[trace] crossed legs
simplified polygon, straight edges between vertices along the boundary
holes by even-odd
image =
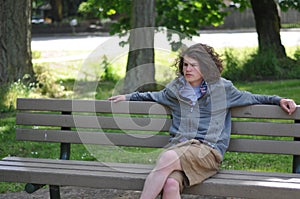
[[[173,171],[178,170],[182,170],[179,157],[176,152],[172,150],[167,150],[169,151],[166,151],[161,154],[155,167],[151,172],[146,179],[142,193],[140,199],[155,199],[161,192],[163,189],[163,199],[169,199],[167,198],[176,199],[180,199],[180,191],[179,184],[176,180],[172,178],[168,178],[168,177]]]

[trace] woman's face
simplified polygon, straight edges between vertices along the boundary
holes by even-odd
[[[184,56],[183,59],[183,73],[186,80],[188,82],[192,85],[190,86],[195,86],[193,87],[200,85],[203,80],[203,76],[200,70],[200,66],[197,60],[194,59],[187,56]]]

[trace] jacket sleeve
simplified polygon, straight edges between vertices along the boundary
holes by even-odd
[[[230,103],[229,104],[230,107],[242,106],[246,105],[259,104],[268,104],[279,105],[282,98],[276,95],[272,96],[265,95],[253,94],[249,92],[245,91],[242,91],[238,90],[230,81],[230,84],[227,91],[229,91],[229,95],[227,95],[227,99]]]
[[[134,92],[130,94],[126,94],[126,100],[131,101],[152,101],[157,102],[163,104],[167,101],[166,90],[167,89],[163,89],[163,90],[156,92]]]

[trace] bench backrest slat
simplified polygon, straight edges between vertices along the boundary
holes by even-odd
[[[249,122],[235,121],[233,122],[232,123],[232,135],[236,134],[237,135],[250,135],[269,136],[273,136],[294,137],[300,137],[300,131],[299,133],[300,127],[300,122],[299,124],[289,123],[278,123],[272,122],[274,123],[266,122]]]
[[[74,99],[70,100],[62,99],[39,99],[19,98],[17,101],[17,109],[20,110],[40,111],[63,112],[74,112],[109,113],[113,112],[115,114],[126,114],[130,113],[139,114],[149,114],[154,113],[157,115],[169,115],[170,111],[165,107],[159,104],[151,102],[134,103],[133,105],[127,101],[123,102],[115,103],[109,101],[99,100],[78,100]]]
[[[300,142],[298,141],[293,141],[267,140],[263,140],[243,139],[231,139],[229,149],[228,148],[229,151],[240,152],[247,151],[245,152],[260,153],[266,153],[283,154],[300,155]]]
[[[172,119],[162,118],[135,118],[114,116],[114,117],[103,116],[75,115],[48,114],[19,113],[16,118],[16,123],[20,125],[50,126],[59,127],[82,128],[88,128],[111,129],[133,130],[150,131],[168,131]]]
[[[281,119],[296,120],[300,120],[300,111],[296,111],[293,115],[289,115],[282,110],[279,106],[275,105],[254,105],[250,106],[236,107],[231,109],[231,113],[232,117],[241,118],[257,118],[276,119]],[[298,108],[299,110],[299,105]]]
[[[16,134],[18,140],[26,140],[52,142],[98,144],[128,146],[161,147],[166,145],[169,138],[167,134],[171,121],[170,111],[165,107],[153,102],[127,102],[113,103],[108,101],[94,100],[29,99],[18,99],[17,127]],[[232,109],[232,131],[233,137],[230,144],[229,151],[236,151],[261,153],[300,154],[299,142],[293,141],[294,137],[300,137],[300,124],[295,124],[294,121],[300,121],[300,107],[298,106],[296,112],[290,116],[283,111],[279,106],[271,105],[253,105]],[[255,135],[250,140],[248,135]],[[283,139],[276,137],[291,137]],[[238,135],[238,139],[234,138]]]
[[[19,140],[47,142],[58,142],[80,144],[95,144],[117,146],[137,146],[155,148],[160,148],[165,146],[169,139],[169,135],[145,134],[139,134],[115,133],[94,132],[72,131],[48,130],[43,130],[35,129],[37,130],[27,129],[17,129],[17,135],[16,139]],[[126,140],[126,142],[123,141]]]
[[[18,129],[17,140],[37,141],[58,142],[68,143],[83,144],[95,144],[115,146],[138,146],[156,148],[160,148],[165,147],[166,143],[168,143],[169,135],[138,134],[111,133],[97,132],[66,131],[55,130],[23,129]],[[255,153],[270,153],[285,154],[300,155],[300,141],[272,140],[266,140],[244,139],[232,138],[229,147],[229,151],[236,151],[234,152],[245,151]]]

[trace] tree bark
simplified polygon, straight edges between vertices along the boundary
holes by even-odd
[[[63,7],[62,0],[50,0],[50,2],[52,9],[52,17],[53,21],[58,22],[62,21],[63,17]]]
[[[33,70],[31,59],[32,54],[31,53],[31,0],[19,0],[15,1],[9,0],[0,0],[0,67],[0,84],[12,82],[29,77],[34,78],[33,75],[34,75]]]
[[[280,33],[280,29],[281,27],[280,22],[280,18],[278,12],[277,6],[274,0],[251,0],[252,9],[254,14],[256,25],[256,30],[258,34],[259,52],[260,53],[271,50],[275,52],[277,58],[282,58],[286,57],[286,54],[285,49],[281,42]]]
[[[154,52],[154,37],[155,15],[155,0],[132,0],[132,22],[129,40],[129,51],[126,72],[125,80],[123,88],[123,92],[127,93],[135,91],[147,91],[155,89],[155,81]]]
[[[63,12],[63,16],[76,16],[78,13],[78,8],[81,3],[85,1],[83,0],[63,0],[62,3]]]

